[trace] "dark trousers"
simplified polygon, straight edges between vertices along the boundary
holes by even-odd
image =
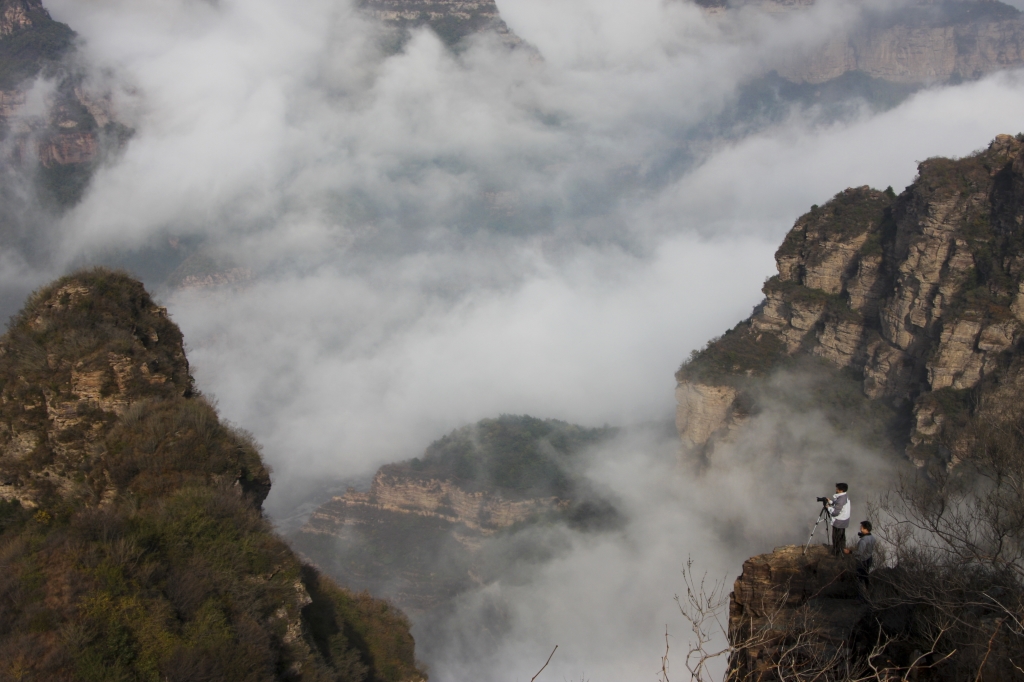
[[[857,578],[866,590],[869,586],[869,574],[874,559],[870,557],[865,560],[858,560],[856,570]]]
[[[833,526],[832,533],[832,552],[837,556],[841,556],[846,546],[846,534],[845,536],[846,529]]]

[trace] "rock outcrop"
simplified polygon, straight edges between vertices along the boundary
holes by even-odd
[[[421,682],[425,676],[416,664],[408,620],[387,603],[343,590],[298,559],[262,518],[260,505],[270,489],[269,474],[250,436],[221,422],[214,408],[194,389],[180,331],[138,282],[124,274],[98,269],[68,276],[34,294],[0,341],[0,608],[0,679],[88,679],[115,676],[120,679],[343,680],[370,682]]]
[[[501,18],[495,0],[361,0],[361,6],[384,24],[400,31],[421,26],[428,25],[448,44],[455,45],[467,36],[484,31],[494,31],[507,46],[518,47],[523,42],[512,32]]]
[[[776,254],[778,274],[764,285],[765,300],[748,319],[692,357],[677,373],[679,402],[677,421],[685,448],[690,452],[713,450],[714,441],[749,414],[752,387],[774,369],[798,358],[811,358],[858,381],[866,398],[883,402],[906,415],[906,425],[898,439],[914,462],[956,461],[959,437],[944,426],[969,414],[1000,409],[1001,399],[1024,387],[1019,346],[1024,323],[1024,148],[1023,138],[1000,135],[984,152],[959,160],[936,158],[921,163],[917,180],[899,196],[865,187],[846,190],[799,219]]]
[[[5,152],[1,161],[22,169],[40,182],[45,195],[60,208],[77,202],[105,148],[113,149],[123,144],[131,131],[115,119],[109,96],[91,91],[85,86],[85,78],[72,64],[75,35],[71,28],[52,19],[40,0],[0,0],[0,139],[6,139]],[[54,89],[46,95],[46,112],[42,115],[25,112],[26,94],[40,75],[55,84]]]
[[[125,294],[128,299],[109,306],[99,296],[108,285],[107,274],[88,279],[70,278],[37,293],[0,345],[0,497],[19,500],[26,508],[35,508],[54,489],[85,494],[82,483],[92,483],[94,499],[101,500],[114,492],[115,484],[107,477],[93,478],[82,472],[82,467],[101,455],[113,427],[134,408],[137,413],[148,401],[192,396],[193,388],[180,332],[167,315],[167,310],[153,304],[137,282]],[[239,469],[236,478],[256,481],[257,486],[269,491],[269,477],[261,466],[257,470]],[[64,318],[84,318],[83,310],[94,311],[94,322],[84,330],[68,329]]]
[[[424,479],[405,473],[395,475],[381,471],[376,474],[368,492],[349,491],[343,496],[335,497],[313,513],[304,531],[314,533],[337,534],[339,526],[359,524],[383,513],[408,514],[435,519],[481,535],[491,535],[499,530],[541,515],[561,511],[567,508],[569,501],[553,497],[506,499],[499,493],[464,490],[450,480]]]
[[[1018,9],[994,0],[976,0],[933,2],[926,0],[884,10],[865,10],[856,26],[825,39],[818,45],[805,51],[797,51],[771,66],[782,77],[792,82],[819,85],[855,73],[889,83],[915,85],[946,83],[978,78],[996,71],[1024,66],[1024,19]],[[757,1],[740,2],[700,2],[709,12],[720,13],[729,8],[753,6],[763,11],[776,14],[805,10],[814,4],[813,0]]]
[[[583,529],[613,528],[619,519],[613,507],[578,475],[576,461],[584,449],[613,435],[612,429],[585,429],[558,421],[506,415],[459,429],[432,444],[421,458],[380,467],[367,492],[350,491],[318,507],[293,539],[298,550],[343,584],[385,595],[409,612],[422,613],[446,605],[460,593],[499,578],[515,559],[503,556],[503,543],[512,542],[517,530],[541,523],[567,523]]]
[[[854,654],[856,634],[872,610],[859,594],[852,559],[833,557],[827,547],[816,545],[805,550],[800,546],[777,547],[772,553],[753,557],[744,562],[741,575],[736,579],[730,599],[728,630],[730,642],[734,649],[729,662],[731,679],[743,680],[754,679],[767,681],[786,679],[786,671],[844,669]]]

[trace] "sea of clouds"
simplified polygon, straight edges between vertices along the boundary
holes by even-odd
[[[773,252],[797,216],[850,185],[902,189],[915,177],[917,161],[936,155],[965,155],[1022,126],[1024,80],[1012,71],[956,86],[928,88],[885,112],[855,102],[838,118],[803,106],[771,120],[745,119],[740,127],[716,126],[746,80],[859,20],[858,7],[828,0],[805,12],[771,16],[749,9],[715,19],[682,0],[501,0],[501,16],[528,46],[510,52],[495,36],[480,35],[454,53],[427,29],[416,30],[398,52],[389,51],[382,29],[344,0],[47,0],[52,15],[77,30],[90,88],[110,93],[117,116],[136,131],[126,147],[97,173],[82,202],[48,228],[46,258],[0,253],[0,283],[6,299],[80,264],[111,262],[132,253],[167,254],[183,242],[244,277],[227,286],[186,289],[168,287],[160,267],[137,269],[183,330],[201,390],[217,398],[222,415],[255,434],[276,474],[267,512],[287,516],[316,483],[370,475],[381,463],[415,456],[436,437],[480,418],[515,412],[597,426],[665,423],[674,415],[674,372],[690,352],[749,314],[774,267]],[[645,679],[659,670],[665,624],[686,640],[671,595],[682,588],[679,568],[691,554],[702,568],[732,580],[743,558],[782,542],[804,541],[816,509],[791,503],[825,493],[838,476],[866,486],[881,486],[889,464],[878,454],[843,440],[822,417],[778,409],[748,433],[800,433],[799,446],[767,455],[757,440],[739,442],[699,477],[676,466],[676,442],[642,430],[596,457],[591,476],[615,490],[631,520],[621,533],[590,536],[563,531],[558,558],[515,580],[467,595],[451,623],[415,625],[435,680],[529,679],[557,643],[549,679]],[[493,609],[503,610],[497,635],[477,624]]]

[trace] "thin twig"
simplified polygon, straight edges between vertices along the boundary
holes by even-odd
[[[549,656],[547,660],[540,670],[531,678],[531,682],[534,682],[536,679],[547,666],[549,663],[558,647],[558,645],[556,645]]]
[[[993,644],[996,637],[1003,624],[1004,619],[999,619],[991,637],[989,640],[985,654],[979,666],[975,681],[976,682],[981,682],[983,669],[991,653]]]

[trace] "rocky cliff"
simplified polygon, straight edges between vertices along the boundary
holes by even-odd
[[[1024,386],[1020,341],[1024,312],[1024,138],[1001,135],[984,151],[960,160],[934,158],[921,163],[916,181],[899,195],[866,187],[846,190],[798,219],[775,256],[779,273],[764,284],[765,299],[752,316],[694,355],[677,372],[677,424],[686,452],[711,455],[716,444],[758,409],[757,387],[772,371],[799,361],[811,361],[859,385],[864,398],[892,409],[900,418],[892,437],[915,463],[954,463],[969,441],[964,425],[971,420],[1006,408]]]
[[[1018,627],[1008,627],[1007,611],[993,601],[963,599],[962,585],[938,596],[920,588],[935,576],[911,567],[880,567],[872,572],[868,587],[856,579],[856,562],[850,557],[834,558],[825,546],[785,546],[747,560],[729,598],[728,636],[730,647],[727,680],[731,682],[799,680],[909,680],[952,682],[968,679],[987,680],[1019,680],[1018,658],[1023,635]],[[952,611],[945,611],[943,600],[952,595],[952,601],[962,599]],[[998,592],[989,587],[989,592],[1005,599],[1007,591]],[[951,635],[963,623],[964,631]]]
[[[34,294],[0,343],[0,679],[282,679],[367,681],[423,679],[413,657],[413,642],[404,616],[384,602],[345,591],[300,562],[264,521],[259,508],[271,484],[252,437],[223,423],[193,385],[180,331],[138,282],[121,273],[98,269],[66,277]]]
[[[954,82],[981,77],[999,70],[1024,66],[1024,19],[1018,9],[994,0],[977,0],[933,2],[926,0],[884,9],[864,10],[856,24],[837,34],[824,37],[819,44],[807,50],[793,52],[781,61],[767,65],[788,81],[801,84],[822,85],[854,74],[881,82],[914,86]],[[813,0],[732,2],[698,2],[714,15],[749,5],[774,14],[806,10],[814,4]]]
[[[777,547],[771,554],[755,556],[744,562],[741,575],[736,579],[730,599],[728,626],[729,639],[734,649],[729,662],[731,680],[756,680],[804,679],[801,675],[846,669],[859,644],[858,640],[869,621],[871,609],[859,594],[851,560],[832,557],[827,547],[816,545],[806,551],[800,546]]]
[[[510,47],[520,46],[523,42],[512,33],[501,18],[495,0],[362,0],[361,6],[386,25],[400,31],[425,25],[430,26],[448,45],[456,45],[467,36],[484,31],[493,31]]]
[[[506,415],[457,430],[429,446],[423,457],[380,468],[367,492],[351,490],[319,507],[294,537],[297,548],[342,583],[385,594],[403,608],[418,613],[441,607],[466,589],[495,580],[518,559],[504,555],[505,544],[514,543],[515,531],[542,523],[560,522],[587,528],[614,527],[618,516],[609,502],[575,473],[583,450],[613,435],[612,429],[585,429],[562,422]]]
[[[115,120],[109,98],[105,93],[91,92],[86,86],[84,77],[73,65],[75,34],[69,27],[52,19],[40,0],[0,0],[0,137],[7,143],[0,159],[10,167],[19,168],[36,179],[49,200],[63,207],[77,201],[105,148],[115,148],[124,143],[131,131]],[[53,81],[56,88],[47,96],[45,115],[27,114],[24,108],[27,93],[39,75]]]

